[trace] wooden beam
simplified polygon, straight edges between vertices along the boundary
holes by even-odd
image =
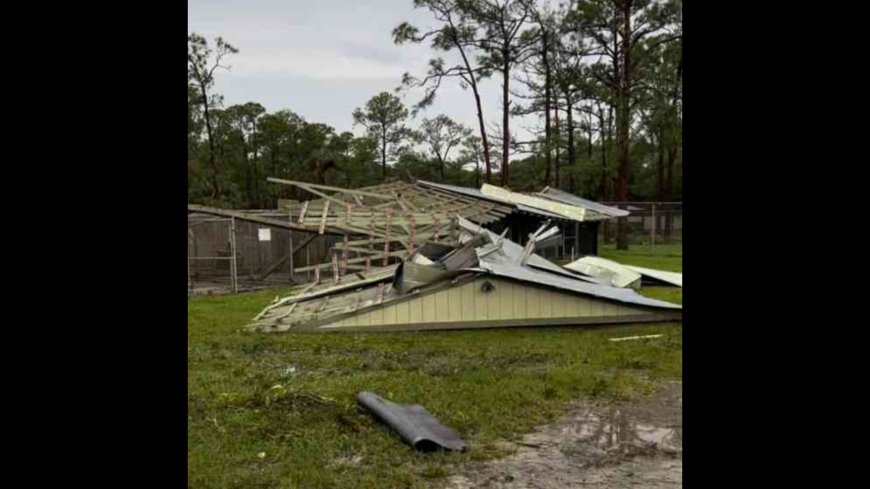
[[[318,233],[322,235],[324,232],[326,225],[326,221],[327,219],[330,202],[331,201],[327,201],[325,205],[324,210],[322,214]]]
[[[393,196],[379,194],[358,190],[314,184],[306,182],[301,182],[268,177],[267,181],[275,183],[279,183],[296,186],[304,189],[305,190],[315,189],[345,193],[353,195],[365,196],[385,200],[394,200]]]
[[[194,204],[188,204],[188,212],[194,212],[220,216],[236,218],[243,221],[257,223],[280,228],[296,230],[302,232],[311,232],[311,230],[299,225],[294,224],[288,221],[248,214],[235,210],[222,209]],[[344,233],[328,228],[329,234],[342,234]]]

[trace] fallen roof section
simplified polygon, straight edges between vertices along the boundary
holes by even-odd
[[[676,320],[682,317],[680,305],[644,297],[633,290],[604,285],[563,269],[532,253],[535,240],[525,248],[462,218],[457,218],[461,233],[457,244],[420,247],[396,267],[379,269],[346,284],[334,283],[314,286],[297,295],[277,300],[254,318],[250,329],[266,332],[291,331],[380,331],[476,328],[570,324],[600,324]],[[549,235],[542,229],[538,236]]]
[[[604,215],[610,217],[624,217],[630,215],[629,211],[606,205],[586,199],[580,197],[548,186],[536,195],[555,201],[581,207]]]
[[[617,262],[596,256],[585,256],[563,266],[567,269],[581,273],[585,275],[598,278],[615,287],[626,288],[639,288],[641,281],[641,274]]]
[[[626,267],[642,275],[644,279],[652,279],[651,282],[656,283],[663,283],[680,287],[682,287],[682,273],[672,272],[662,270],[626,265]]]
[[[417,183],[428,188],[436,189],[480,200],[496,203],[510,205],[520,211],[538,215],[545,217],[582,222],[606,219],[610,218],[614,210],[618,213],[623,211],[598,204],[578,197],[578,201],[571,202],[541,197],[548,197],[538,194],[532,195],[515,192],[494,185],[484,184],[478,189],[418,180]],[[600,211],[600,209],[608,209],[609,213]]]
[[[545,211],[548,213],[557,215],[564,219],[568,219],[581,222],[588,220],[586,209],[532,196],[514,192],[497,186],[487,184],[483,184],[480,191],[485,195],[495,197],[510,202]]]

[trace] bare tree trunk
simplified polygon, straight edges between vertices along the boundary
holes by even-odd
[[[509,66],[506,60],[503,69],[503,99],[502,103],[503,107],[503,133],[501,185],[506,188],[510,186],[510,175],[509,160],[510,142],[509,119]],[[505,60],[509,53],[504,52]]]
[[[209,147],[209,160],[212,171],[212,177],[213,197],[218,200],[221,196],[221,190],[219,182],[219,170],[215,156],[215,149],[213,139],[213,129],[209,109],[209,104],[206,86],[202,83],[200,83],[200,87],[202,95],[204,116],[207,132],[207,136]]]
[[[491,179],[491,173],[490,152],[481,105],[481,100],[477,88],[476,83],[472,83],[472,88],[475,96],[479,126],[483,148],[487,183],[490,183]]]
[[[546,185],[550,185],[551,176],[552,156],[551,152],[552,147],[550,114],[551,106],[551,75],[548,57],[548,47],[547,43],[548,39],[548,33],[546,29],[542,29],[541,33],[542,47],[542,62],[544,66],[545,74],[544,80],[545,86],[544,104],[545,112],[545,141],[544,146],[546,166],[545,179]]]
[[[569,97],[566,97],[566,107],[567,137],[567,152],[568,166],[570,171],[569,184],[569,191],[573,193],[575,190],[575,181],[574,176],[576,172],[575,163],[576,157],[574,143],[575,145],[574,136],[573,107],[573,101],[571,101]]]
[[[607,193],[607,183],[608,169],[606,153],[607,140],[606,133],[606,123],[602,107],[599,104],[599,125],[601,156],[601,167],[600,190],[600,198],[603,202],[608,200]]]
[[[664,155],[665,151],[664,132],[664,128],[660,128],[658,132],[657,141],[657,179],[658,201],[665,201],[664,192],[665,194],[665,167]]]
[[[630,126],[630,105],[631,61],[630,57],[631,43],[631,20],[630,16],[631,0],[624,0],[621,5],[620,19],[622,23],[622,30],[620,34],[622,47],[621,49],[622,59],[618,78],[617,111],[617,187],[618,200],[625,202],[628,198]],[[628,250],[628,224],[625,218],[618,218],[617,225],[617,242],[616,249],[621,250]]]
[[[554,148],[555,152],[554,167],[554,187],[558,189],[560,184],[560,177],[559,173],[560,163],[560,149],[561,135],[559,121],[559,112],[558,103],[554,103],[554,130],[555,134],[554,139]]]
[[[608,132],[609,123],[606,120],[603,109],[599,103],[598,108],[599,130],[600,135],[601,163],[600,192],[600,199],[603,201],[608,201],[608,169],[607,154]],[[603,235],[603,242],[608,244],[611,240],[611,227],[607,221],[602,223]]]
[[[382,145],[381,149],[382,157],[382,181],[385,182],[386,180],[386,147],[387,143],[386,138],[386,129],[384,129],[382,136]]]
[[[592,119],[591,115],[587,115],[588,119],[587,132],[588,141],[587,158],[590,163],[592,161],[593,151]]]
[[[453,36],[453,41],[461,56],[467,72],[469,81],[475,98],[479,128],[483,148],[486,173],[486,179],[487,183],[491,183],[491,163],[489,146],[482,109],[481,99],[479,93],[474,73],[472,69],[463,47],[456,36]],[[450,26],[455,29],[451,20]]]
[[[664,201],[668,202],[672,202],[673,198],[673,177],[674,165],[677,154],[677,148],[675,144],[668,150],[665,174]],[[672,235],[673,221],[672,209],[670,204],[666,204],[665,207],[666,210],[665,215],[664,238],[666,242],[670,241]]]

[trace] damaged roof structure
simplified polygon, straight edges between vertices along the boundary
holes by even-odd
[[[289,243],[258,267],[247,269],[246,280],[263,280],[273,274],[287,277],[286,281],[297,284],[314,282],[318,288],[326,281],[343,284],[381,273],[383,267],[395,266],[426,245],[456,246],[461,232],[460,218],[498,233],[505,233],[506,240],[525,246],[531,234],[546,221],[558,227],[558,234],[550,239],[536,243],[536,251],[545,258],[556,259],[597,254],[599,225],[604,220],[625,215],[626,212],[548,188],[532,193],[521,193],[486,184],[479,189],[423,181],[393,182],[356,189],[350,189],[269,177],[269,182],[293,187],[296,195],[311,196],[311,200],[280,200],[277,210],[231,210],[188,204],[190,216],[209,215],[285,230],[291,237]],[[229,255],[234,257],[234,241],[229,239]],[[261,262],[250,257],[245,263]]]
[[[552,238],[557,229],[544,225],[530,235],[528,243],[524,246],[467,219],[456,215],[452,220],[456,225],[454,239],[443,242],[426,242],[417,247],[399,263],[307,285],[300,293],[276,300],[257,315],[249,326],[252,330],[264,332],[283,332],[393,331],[587,324],[602,324],[681,320],[681,305],[644,297],[631,289],[609,286],[598,279],[577,274],[558,266],[534,253],[536,243]]]
[[[498,232],[504,229],[509,229],[510,239],[522,245],[526,244],[527,237],[545,220],[550,220],[559,227],[561,239],[538,248],[541,253],[554,259],[598,254],[598,233],[602,222],[609,219],[628,216],[627,211],[583,199],[572,194],[545,187],[541,192],[526,193],[514,192],[494,185],[484,184],[478,189],[421,181],[416,182],[424,186],[483,201],[495,202],[510,206],[513,211],[490,228]]]

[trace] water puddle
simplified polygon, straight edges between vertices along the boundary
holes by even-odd
[[[587,408],[575,413],[568,422],[561,426],[559,437],[561,448],[566,454],[577,455],[585,454],[591,458],[601,458],[616,455],[640,455],[653,456],[659,453],[666,455],[676,455],[682,451],[682,429],[679,419],[674,423],[656,424],[640,421],[630,409],[612,408],[601,411]]]
[[[518,450],[514,454],[503,459],[478,464],[450,479],[448,487],[456,489],[483,488],[525,488],[552,489],[570,487],[595,487],[606,489],[634,486],[657,488],[681,487],[682,481],[682,399],[681,384],[677,382],[664,386],[658,393],[639,402],[616,405],[578,405],[564,418],[525,436],[516,445]]]

